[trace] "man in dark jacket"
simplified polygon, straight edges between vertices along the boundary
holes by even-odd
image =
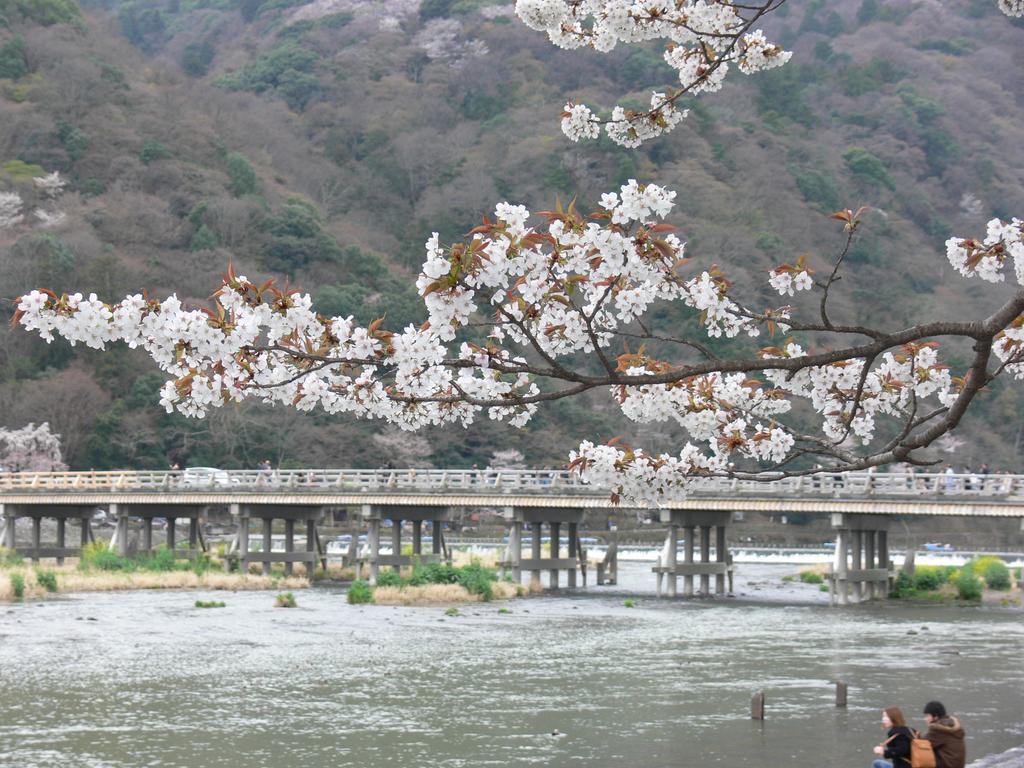
[[[924,718],[929,727],[925,737],[931,742],[935,755],[937,768],[964,768],[966,761],[965,736],[963,728],[957,719],[948,715],[943,704],[937,701],[929,701],[924,708]]]

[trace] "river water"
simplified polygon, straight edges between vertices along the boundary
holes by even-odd
[[[271,594],[151,592],[91,594],[0,608],[0,766],[172,767],[301,766],[305,768],[463,767],[490,766],[686,767],[869,766],[872,746],[880,741],[879,709],[898,704],[919,724],[922,704],[938,697],[966,723],[971,758],[1024,745],[1024,618],[1019,611],[882,604],[833,609],[813,585],[778,585],[786,566],[744,566],[737,579],[736,599],[656,601],[649,566],[631,564],[621,568],[622,586],[513,601],[503,615],[498,604],[477,604],[447,618],[442,608],[349,607],[340,589],[320,588],[298,592],[298,609],[274,609]],[[750,695],[759,688],[767,693],[767,721],[749,720]],[[850,682],[850,707],[836,710],[831,679]],[[226,600],[224,609],[194,609],[195,598]],[[635,608],[624,607],[625,594],[639,592]]]

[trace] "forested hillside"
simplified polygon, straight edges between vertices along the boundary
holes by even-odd
[[[730,264],[730,276],[761,303],[775,304],[765,278],[770,267],[804,254],[821,271],[834,258],[843,236],[827,214],[841,207],[872,206],[836,297],[836,315],[885,327],[951,314],[979,316],[999,297],[956,276],[943,255],[947,236],[983,234],[986,220],[1024,214],[1024,25],[999,14],[991,0],[791,0],[765,24],[766,31],[796,52],[790,64],[689,102],[690,115],[675,132],[632,151],[602,142],[572,145],[559,130],[558,113],[570,97],[596,104],[641,103],[673,77],[656,47],[600,55],[560,51],[514,18],[511,4],[481,0],[113,0],[75,5],[73,0],[0,0],[0,193],[17,193],[25,203],[25,221],[0,230],[0,298],[9,317],[16,295],[35,287],[92,292],[111,300],[141,288],[199,303],[213,291],[229,261],[252,279],[274,277],[311,291],[320,311],[401,326],[424,319],[413,284],[431,230],[452,243],[504,198],[539,210],[575,196],[583,209],[630,178],[663,184],[679,191],[673,216],[695,265]],[[6,329],[0,332],[0,427],[48,420],[64,438],[66,459],[73,468],[164,467],[170,462],[249,467],[265,457],[284,466],[485,465],[494,451],[518,448],[532,465],[557,463],[583,437],[607,439],[620,433],[656,451],[672,447],[672,428],[636,428],[584,400],[551,405],[523,432],[493,425],[409,435],[340,417],[248,406],[221,409],[204,422],[164,414],[157,404],[158,374],[145,356],[124,349],[98,354]],[[993,388],[956,436],[966,442],[951,460],[1020,470],[1024,464],[1024,389],[1004,382]],[[690,310],[673,307],[655,313],[662,328],[696,325]],[[57,170],[69,183],[53,195],[38,181]]]

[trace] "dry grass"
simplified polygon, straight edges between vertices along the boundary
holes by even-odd
[[[328,565],[326,571],[317,569],[316,574],[317,579],[325,579],[343,581],[350,581],[355,580],[356,576],[355,568],[346,566],[336,565]]]
[[[501,560],[504,554],[504,550],[499,549],[495,549],[484,552],[473,552],[461,550],[452,550],[452,564],[456,567],[462,567],[476,563],[487,568],[498,568]]]
[[[388,587],[375,587],[374,592],[374,603],[381,605],[399,605],[403,606],[479,602],[482,597],[471,593],[459,584],[431,584],[422,586]],[[492,586],[494,599],[509,599],[517,596],[517,589],[515,584],[508,582],[495,582]]]
[[[199,589],[241,591],[248,590],[297,589],[306,587],[310,584],[305,577],[277,578],[211,571],[198,575],[192,571],[146,572],[125,573],[119,572],[82,572],[70,566],[52,569],[57,573],[58,593],[100,592],[149,589]],[[21,573],[25,580],[25,599],[45,598],[49,593],[37,582],[34,568],[14,568],[0,572],[0,603],[15,600],[10,578],[11,573]]]

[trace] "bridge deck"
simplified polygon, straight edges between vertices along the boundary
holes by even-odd
[[[187,470],[168,472],[34,472],[0,473],[0,504],[16,506],[99,506],[111,503],[145,505],[282,505],[346,507],[368,505],[414,507],[489,507],[612,508],[609,488],[584,484],[573,474],[556,470],[364,470],[342,469],[269,470]],[[784,479],[768,483],[721,478],[695,479],[684,499],[664,502],[662,508],[785,513],[834,513],[1004,517],[1024,517],[1024,475],[960,475],[888,473],[853,473]]]

